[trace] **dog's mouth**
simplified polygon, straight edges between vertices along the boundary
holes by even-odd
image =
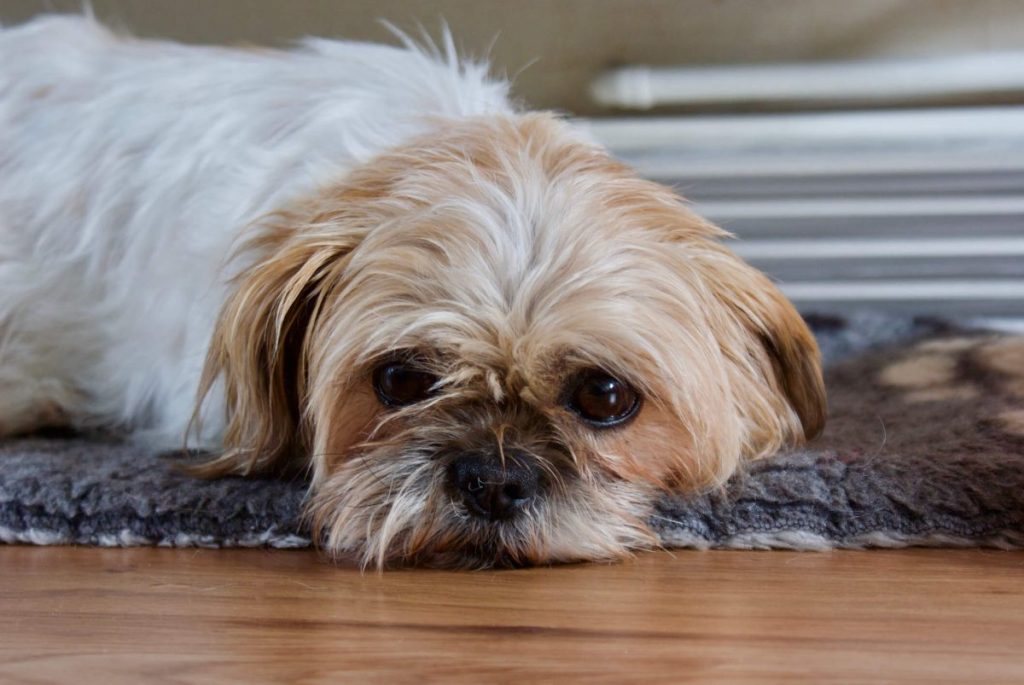
[[[632,549],[657,545],[646,523],[651,504],[651,491],[640,486],[616,479],[574,471],[568,460],[507,449],[497,460],[479,451],[408,450],[396,455],[390,452],[350,459],[318,488],[309,509],[317,542],[328,554],[366,567],[389,568],[414,565],[450,569],[514,568],[532,565],[619,558]]]
[[[357,545],[348,545],[343,549],[331,549],[331,545],[320,539],[320,543],[337,560],[366,567],[376,567],[381,570],[408,567],[419,567],[456,570],[476,570],[522,568],[543,563],[545,559],[537,528],[526,516],[516,520],[491,520],[465,511],[465,507],[459,507],[461,511],[432,526],[426,525],[430,532],[414,529],[405,531],[385,543],[388,547],[371,556],[367,553],[383,541],[372,537],[359,541]]]

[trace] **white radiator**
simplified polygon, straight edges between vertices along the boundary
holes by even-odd
[[[586,122],[594,136],[646,176],[675,186],[699,211],[737,236],[736,251],[777,279],[787,294],[805,310],[839,310],[868,307],[957,316],[1024,317],[1024,106],[861,111],[824,113],[599,119]]]

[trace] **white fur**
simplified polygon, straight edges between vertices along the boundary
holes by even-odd
[[[485,66],[458,61],[448,38],[445,52],[311,39],[290,52],[194,47],[121,37],[85,17],[52,16],[0,31],[0,433],[31,427],[46,412],[59,406],[77,426],[117,426],[155,447],[180,447],[193,411],[199,379],[214,323],[238,264],[228,265],[230,256],[256,219],[341,177],[355,165],[428,130],[433,119],[511,112],[506,84],[488,79]],[[223,402],[206,402],[203,443],[216,444],[223,425]]]

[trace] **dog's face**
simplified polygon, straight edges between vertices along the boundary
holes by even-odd
[[[377,566],[408,562],[473,567],[608,558],[657,543],[647,524],[654,500],[665,490],[721,483],[740,463],[817,433],[824,419],[824,397],[816,346],[804,323],[772,284],[717,243],[722,233],[687,210],[667,189],[640,179],[546,115],[450,123],[434,135],[373,161],[302,207],[280,215],[254,246],[257,262],[242,274],[218,324],[207,365],[207,385],[223,377],[228,405],[227,451],[213,470],[244,472],[312,459],[314,529],[327,549]]]

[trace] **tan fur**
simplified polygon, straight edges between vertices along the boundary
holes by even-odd
[[[253,261],[222,312],[204,375],[203,394],[222,379],[229,405],[225,452],[207,471],[251,473],[297,463],[312,469],[314,494],[309,513],[320,543],[333,554],[377,566],[410,562],[472,567],[618,557],[657,543],[646,522],[658,490],[719,484],[745,459],[759,458],[818,434],[826,416],[818,350],[804,322],[771,282],[718,244],[724,233],[691,213],[669,190],[635,176],[548,115],[438,123],[436,134],[376,159],[304,204],[271,218],[261,238],[242,254]],[[470,449],[518,450],[538,461],[550,488],[512,522],[474,521],[444,484],[444,465],[451,455]],[[600,367],[631,383],[645,398],[639,415],[621,427],[597,430],[563,407],[564,388],[575,372]],[[412,351],[441,379],[434,398],[396,411],[380,406],[370,386],[373,367],[384,358]]]
[[[1024,437],[1024,409],[1009,410],[1000,414],[998,418],[1004,429],[1013,434]]]
[[[917,345],[916,349],[924,352],[949,353],[956,353],[965,351],[977,346],[977,339],[966,337],[952,337],[933,340],[929,340]]]
[[[905,390],[903,397],[907,403],[918,404],[959,400],[968,400],[978,395],[978,389],[968,382],[957,379],[958,355],[978,347],[978,339],[960,338],[948,338],[928,341],[916,346],[909,357],[889,365],[882,370],[878,379],[881,385]]]
[[[1002,385],[1010,393],[1018,398],[1024,399],[1024,342],[1016,338],[1006,338],[981,347],[978,352],[979,359],[987,368],[998,373],[1003,376]]]
[[[965,384],[960,385],[944,386],[930,388],[908,392],[905,396],[906,401],[912,403],[943,402],[955,400],[967,400],[972,399],[978,396],[978,391],[975,387]]]
[[[884,369],[880,375],[879,380],[883,385],[911,388],[919,388],[930,387],[948,383],[954,379],[955,365],[955,359],[949,356],[937,354],[920,354],[909,359],[895,363]]]

